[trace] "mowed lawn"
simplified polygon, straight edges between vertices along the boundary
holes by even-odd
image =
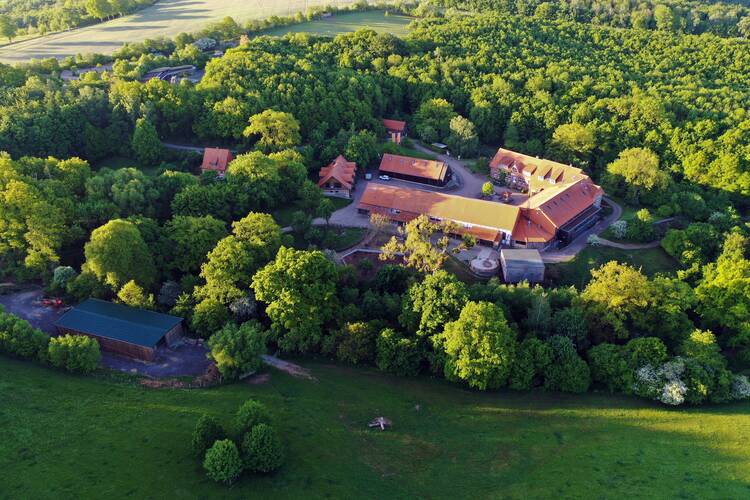
[[[565,263],[547,265],[547,276],[555,286],[568,286],[572,285],[582,289],[591,279],[590,271],[610,261],[616,261],[633,266],[649,276],[659,273],[674,273],[680,267],[679,263],[659,247],[655,248],[634,250],[624,250],[603,246],[597,247],[587,246],[570,261]]]
[[[11,63],[22,62],[32,58],[64,57],[78,54],[95,53],[110,54],[126,42],[139,42],[148,38],[173,37],[182,32],[191,33],[198,32],[209,23],[230,16],[240,23],[253,19],[263,19],[273,16],[290,16],[309,7],[317,7],[332,4],[329,0],[161,0],[153,6],[124,17],[79,29],[23,41],[0,47],[0,62]],[[345,31],[365,27],[369,21],[377,22],[380,28],[386,30],[404,30],[405,20],[396,16],[391,21],[380,13],[379,17],[373,13],[364,13],[360,25],[354,16],[340,23],[339,29]],[[341,7],[353,4],[355,0],[336,0],[335,5]],[[320,20],[328,26],[339,21],[335,17],[327,20]],[[317,31],[313,23],[309,23],[308,30]]]
[[[438,380],[393,378],[372,370],[348,368],[310,362],[304,363],[318,381],[296,379],[275,371],[266,385],[239,384],[204,390],[147,390],[128,380],[83,378],[0,357],[0,430],[0,497],[5,498],[586,498],[747,498],[750,494],[750,403],[676,410],[634,399],[596,395],[579,396],[538,393],[476,393]],[[275,476],[247,476],[230,489],[210,482],[188,450],[192,427],[201,412],[211,413],[226,422],[241,402],[253,397],[270,406],[287,449],[287,462]],[[393,420],[395,426],[386,432],[367,429],[367,421],[381,414]]]

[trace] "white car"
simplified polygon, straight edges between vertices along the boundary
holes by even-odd
[[[379,178],[381,180],[386,181],[390,180],[390,177],[387,175],[380,175]]]

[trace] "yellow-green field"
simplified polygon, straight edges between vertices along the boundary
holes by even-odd
[[[23,41],[0,48],[0,62],[11,63],[22,62],[32,58],[63,57],[80,53],[112,53],[125,42],[137,42],[149,38],[172,37],[182,32],[192,33],[200,30],[208,23],[230,16],[241,23],[251,19],[263,19],[273,16],[289,16],[313,7],[329,5],[343,7],[353,4],[354,0],[162,0],[153,6],[115,20],[78,29]],[[381,13],[367,13],[362,13],[359,25],[356,17],[350,17],[348,22],[341,22],[340,31],[366,27],[369,21],[375,22],[373,15],[379,16],[377,22],[385,31],[402,30],[407,20],[395,16],[391,21]],[[336,17],[319,21],[330,25],[338,22]],[[324,32],[333,28],[321,28]],[[313,27],[310,31],[319,31]]]

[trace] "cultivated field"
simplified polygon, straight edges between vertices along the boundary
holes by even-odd
[[[182,32],[197,32],[208,23],[230,15],[240,23],[250,19],[263,19],[274,15],[283,16],[292,15],[307,8],[324,5],[345,6],[356,2],[352,0],[162,0],[153,6],[128,16],[111,21],[79,29],[24,41],[0,48],[0,61],[8,63],[25,61],[31,58],[63,57],[80,53],[111,53],[125,42],[135,42],[162,36],[172,37]],[[382,12],[379,18],[382,24],[383,18]]]
[[[123,375],[121,380],[77,377],[0,356],[0,429],[0,498],[402,498],[747,498],[750,491],[750,403],[670,409],[642,400],[594,394],[580,396],[542,393],[478,393],[425,377],[414,379],[395,378],[370,370],[304,362],[318,381],[298,379],[273,370],[269,382],[259,385],[238,384],[203,390],[144,389]],[[209,412],[227,424],[238,405],[249,397],[269,405],[287,450],[287,462],[275,476],[247,477],[229,489],[210,482],[188,450],[192,428],[200,413]],[[367,422],[380,414],[393,420],[393,428],[385,432],[367,429]]]

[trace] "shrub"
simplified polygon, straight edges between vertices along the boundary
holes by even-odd
[[[737,400],[750,398],[750,382],[747,376],[743,375],[734,375],[732,382],[731,389],[731,394],[732,398]]]
[[[552,361],[545,370],[545,388],[549,390],[556,390],[565,392],[580,393],[587,391],[590,384],[590,370],[585,361],[579,357],[570,339],[560,336],[553,336],[547,341],[552,350]]]
[[[191,322],[192,329],[202,338],[207,338],[220,329],[229,321],[230,315],[227,307],[217,300],[211,298],[207,298],[195,306]]]
[[[392,329],[388,328],[381,331],[376,341],[377,361],[377,366],[381,370],[403,376],[413,376],[419,373],[422,360],[424,356],[416,339],[405,338],[399,333]]]
[[[547,344],[535,338],[527,338],[519,346],[516,357],[511,368],[509,387],[516,390],[528,390],[542,383],[541,377],[552,360],[553,353],[551,347]]]
[[[250,431],[256,425],[263,423],[267,424],[270,423],[270,415],[265,405],[257,401],[251,399],[246,401],[238,408],[234,421],[234,429],[238,437]]]
[[[54,269],[53,274],[53,278],[51,284],[53,289],[57,291],[65,291],[67,284],[77,276],[76,271],[72,267],[68,266],[59,266]]]
[[[267,473],[276,470],[282,465],[284,458],[283,448],[277,434],[271,426],[263,423],[256,425],[247,433],[246,433],[242,442],[242,450],[244,467],[254,472]]]
[[[207,473],[208,477],[215,481],[229,485],[233,483],[241,475],[243,468],[243,464],[239,452],[235,443],[228,439],[224,439],[215,442],[208,450],[205,455],[203,466]]]
[[[207,450],[211,447],[213,443],[224,438],[224,431],[216,419],[210,415],[204,414],[198,420],[195,428],[193,432],[191,446],[194,454],[198,457],[204,457]]]
[[[372,362],[375,358],[376,339],[378,330],[373,322],[368,323],[362,322],[357,322],[353,323],[346,323],[339,333],[339,343],[336,351],[337,359],[354,364],[366,362]]]
[[[117,294],[118,299],[124,304],[132,307],[146,309],[154,309],[154,298],[152,294],[149,294],[134,281],[132,280],[124,285]]]
[[[228,324],[209,338],[208,345],[210,351],[209,355],[216,363],[218,369],[223,377],[230,379],[235,379],[241,376],[259,370],[262,364],[261,355],[266,353],[266,334],[261,328],[259,324],[254,322],[248,322],[239,327],[233,324]]]
[[[629,392],[633,382],[633,371],[624,352],[624,347],[608,343],[603,343],[594,347],[588,351],[588,355],[589,365],[593,382],[603,385],[610,392],[620,391]]]
[[[588,334],[588,325],[581,309],[574,307],[569,307],[555,312],[552,317],[552,331],[554,334],[569,338],[573,343],[574,347],[579,351],[585,351],[590,345]]]
[[[614,236],[619,239],[623,239],[627,235],[628,229],[628,225],[627,221],[623,220],[619,220],[611,224],[610,228]]]
[[[726,361],[722,355],[713,333],[709,331],[696,330],[691,333],[689,337],[682,342],[678,349],[678,353],[682,356],[694,359],[708,365],[722,367],[726,365]]]
[[[637,370],[639,368],[646,365],[659,366],[667,360],[667,349],[663,342],[658,338],[654,337],[643,337],[630,340],[625,346],[626,355],[632,368]]]
[[[84,373],[88,373],[93,371],[98,367],[101,357],[99,345],[97,341],[93,338],[79,335],[64,335],[57,337],[51,338],[49,342],[49,359],[51,364],[56,367],[64,369],[71,372]]]
[[[32,327],[28,322],[16,316],[9,313],[5,313],[1,305],[0,308],[0,352],[26,359],[37,360],[44,363],[48,358],[48,351],[49,337],[41,331]]]

